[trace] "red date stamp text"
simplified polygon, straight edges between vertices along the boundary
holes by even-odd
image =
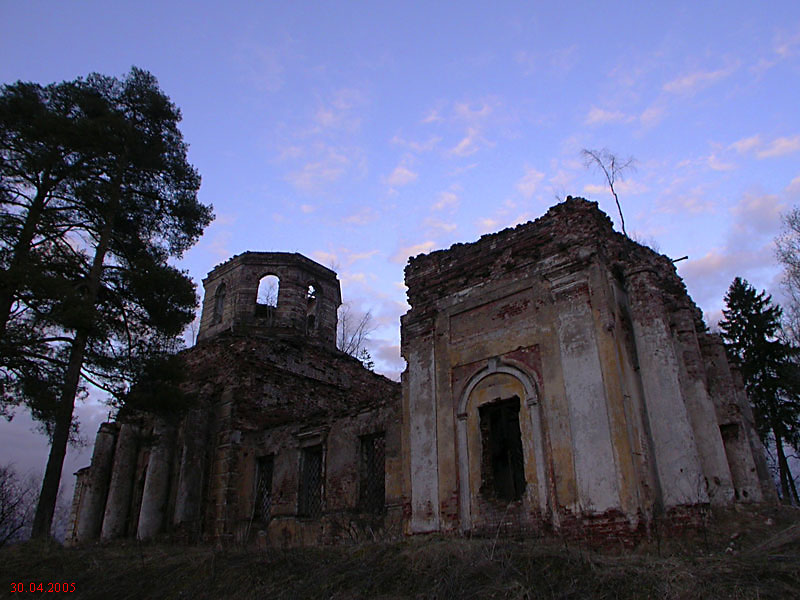
[[[11,582],[11,593],[34,593],[38,592],[51,593],[65,593],[75,592],[77,585],[73,582]]]

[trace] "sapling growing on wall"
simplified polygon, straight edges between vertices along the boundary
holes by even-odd
[[[588,149],[583,149],[581,153],[584,159],[584,163],[587,168],[596,167],[600,169],[604,175],[610,190],[615,200],[619,215],[623,234],[627,235],[624,219],[618,195],[614,186],[616,182],[622,181],[625,171],[631,170],[635,169],[635,159],[630,157],[626,159],[621,159],[607,149],[598,150]]]

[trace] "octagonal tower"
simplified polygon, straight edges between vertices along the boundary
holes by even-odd
[[[340,283],[335,272],[298,253],[270,252],[244,252],[213,269],[203,281],[205,292],[198,341],[205,340],[224,332],[242,333],[262,337],[302,337],[328,347],[335,347],[337,320],[337,310],[341,303]]]

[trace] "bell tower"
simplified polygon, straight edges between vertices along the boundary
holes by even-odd
[[[340,283],[335,272],[298,253],[270,252],[245,252],[214,268],[203,281],[205,292],[198,341],[205,340],[224,332],[252,335],[260,337],[303,337],[325,346],[335,347],[337,320],[337,310],[341,303]]]

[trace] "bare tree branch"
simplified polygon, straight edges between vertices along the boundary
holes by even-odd
[[[352,307],[349,303],[345,303],[339,308],[337,338],[337,348],[340,350],[357,358],[364,348],[369,336],[376,329],[372,322],[372,315],[370,310],[359,315]]]
[[[625,227],[625,223],[618,196],[614,186],[617,181],[622,181],[624,171],[629,170],[635,170],[635,161],[632,157],[625,160],[621,160],[607,149],[598,150],[584,149],[581,152],[584,159],[584,163],[587,168],[593,167],[597,167],[603,172],[611,192],[615,200],[620,218],[623,235],[627,235]]]
[[[36,497],[36,488],[30,481],[26,482],[21,481],[11,465],[0,465],[0,547],[9,542],[20,539],[32,520],[34,505]]]
[[[784,266],[783,286],[789,298],[788,303],[784,304],[783,323],[784,329],[793,344],[800,345],[800,208],[796,207],[782,216],[783,226],[781,233],[775,240],[777,258]]]

